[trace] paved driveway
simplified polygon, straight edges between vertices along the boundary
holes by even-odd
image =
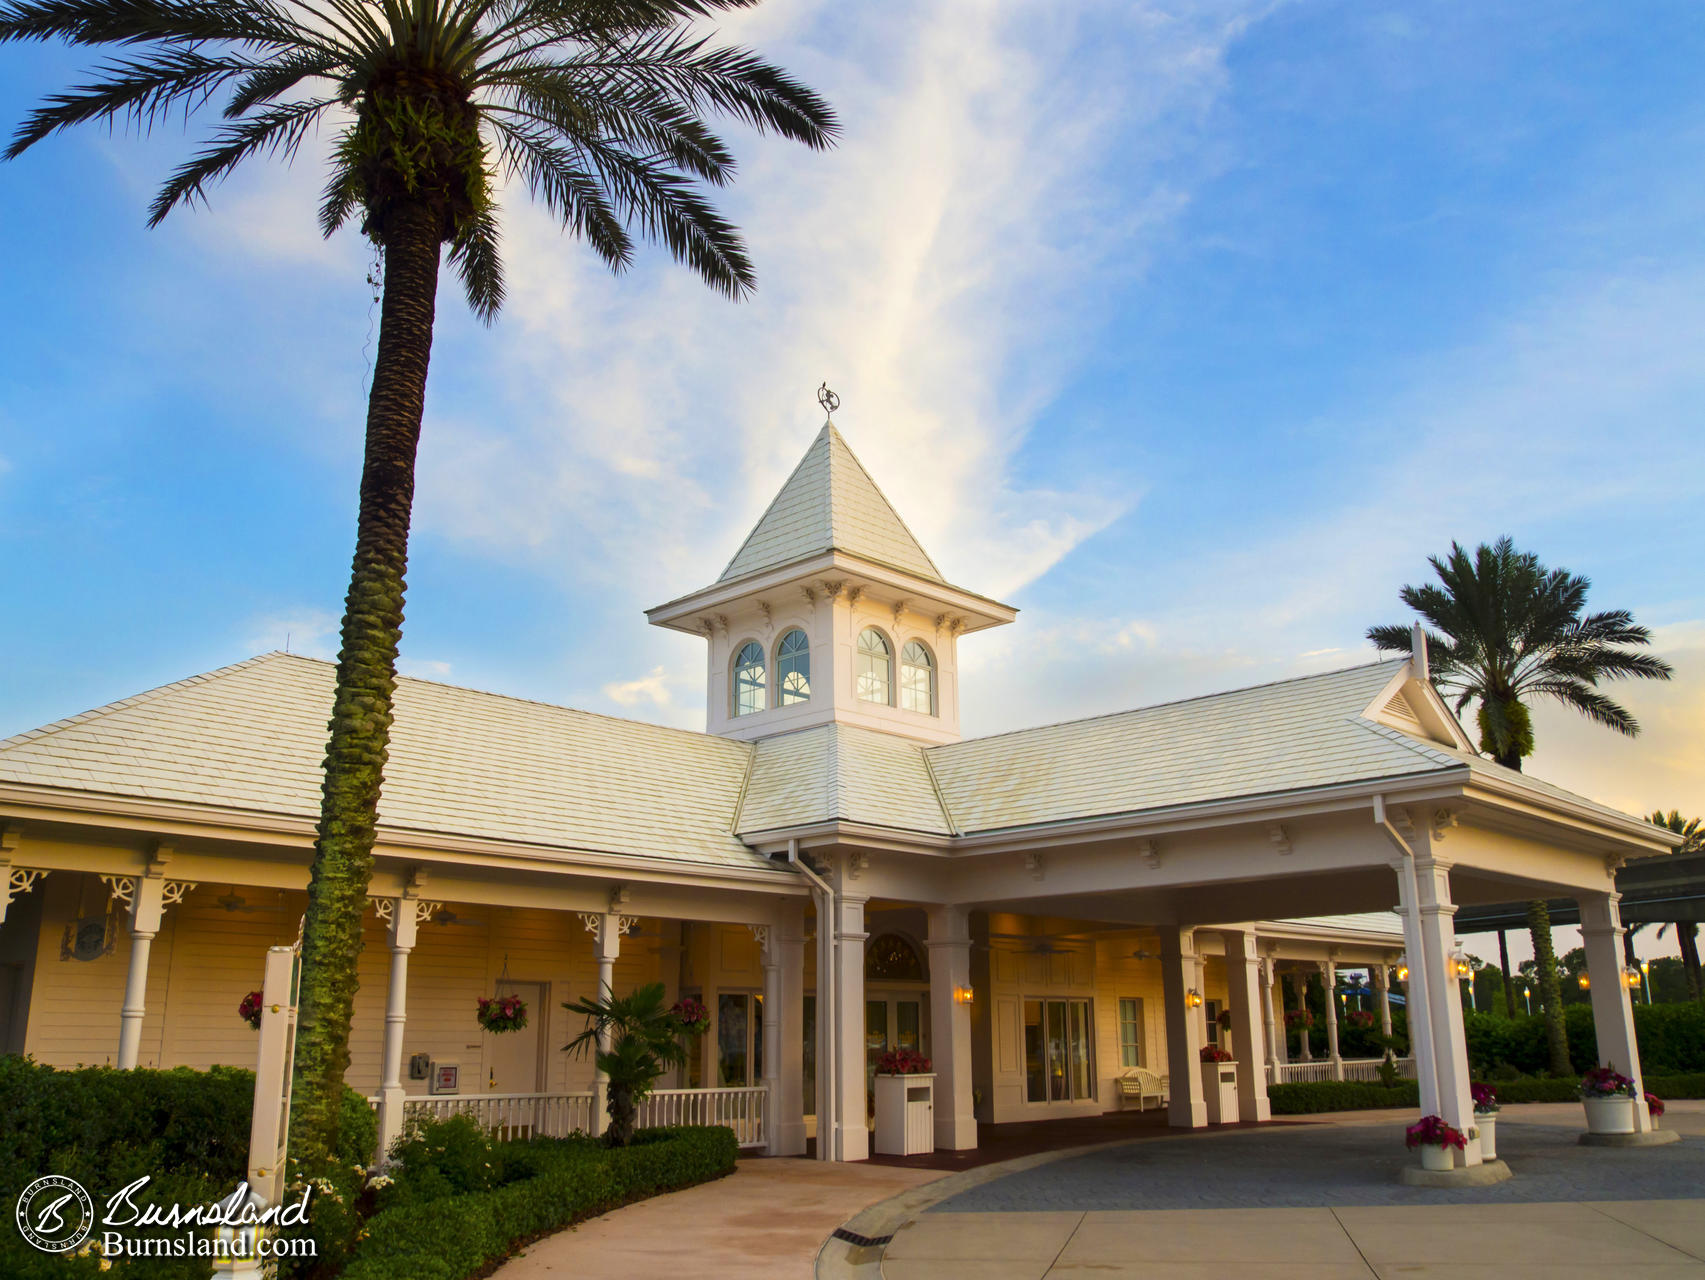
[[[899,1226],[881,1259],[884,1280],[1220,1280],[1229,1275],[1274,1280],[1387,1280],[1433,1277],[1476,1280],[1705,1280],[1705,1121],[1705,1105],[1673,1104],[1665,1125],[1690,1135],[1672,1146],[1632,1150],[1580,1147],[1578,1107],[1509,1108],[1499,1127],[1499,1154],[1512,1168],[1514,1179],[1491,1187],[1447,1191],[1398,1185],[1404,1116],[1333,1116],[1318,1124],[1209,1134],[1098,1149],[1001,1176],[958,1192]]]

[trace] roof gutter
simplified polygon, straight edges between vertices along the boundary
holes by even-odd
[[[797,837],[788,839],[786,858],[811,884],[817,912],[817,1021],[818,1055],[817,1156],[819,1160],[839,1159],[839,1127],[834,1121],[834,1109],[837,1098],[837,1077],[841,1065],[840,1044],[841,1020],[837,1015],[838,984],[835,980],[840,945],[835,926],[835,891],[801,856],[799,841]]]

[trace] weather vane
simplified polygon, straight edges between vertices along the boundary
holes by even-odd
[[[816,397],[819,404],[824,408],[827,419],[832,419],[832,415],[840,406],[840,399],[833,391],[828,388],[826,381],[820,386]]]

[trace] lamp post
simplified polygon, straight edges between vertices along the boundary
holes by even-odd
[[[1531,986],[1524,982],[1523,988],[1523,992],[1525,1011],[1527,1016],[1531,1017]]]

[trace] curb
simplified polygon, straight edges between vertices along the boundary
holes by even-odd
[[[1579,1137],[1580,1145],[1614,1148],[1648,1147],[1666,1145],[1680,1141],[1681,1134],[1675,1130],[1650,1130],[1652,1131],[1621,1134],[1610,1134],[1582,1133]]]

